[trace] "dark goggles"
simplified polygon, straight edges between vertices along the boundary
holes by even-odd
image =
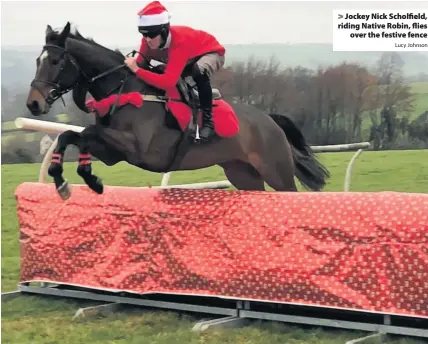
[[[151,28],[143,27],[138,27],[138,31],[145,37],[152,39],[158,36],[161,32],[163,28],[160,26],[158,27],[149,27]]]
[[[144,30],[139,30],[139,31],[144,37],[152,39],[159,35],[160,33],[161,32],[156,32],[150,31],[148,32]]]

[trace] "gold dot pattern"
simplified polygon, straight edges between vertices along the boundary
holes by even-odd
[[[16,190],[20,226],[21,262],[21,282],[48,281],[100,289],[128,291],[141,294],[157,292],[230,297],[242,299],[292,303],[409,315],[428,316],[428,194],[390,192],[336,192],[308,193],[250,192],[218,190],[148,189],[106,186],[104,195],[98,195],[82,185],[73,185],[71,198],[65,202],[58,197],[53,184],[23,183]]]

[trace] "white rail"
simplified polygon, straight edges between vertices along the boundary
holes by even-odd
[[[82,132],[84,127],[77,126],[54,122],[45,121],[19,117],[15,121],[15,126],[20,129],[40,131],[49,134],[58,134],[58,135],[67,130],[72,130],[78,132]],[[370,142],[362,142],[358,143],[320,146],[311,146],[314,152],[341,152],[358,150],[351,159],[347,167],[344,183],[344,191],[346,192],[350,190],[350,185],[352,169],[355,162],[364,150],[370,148]],[[174,187],[191,188],[214,188],[212,189],[226,188],[230,187],[231,183],[224,179],[223,181],[191,184],[173,185]],[[39,174],[39,182],[44,182],[46,177],[48,168],[51,160],[52,154],[57,144],[57,137],[45,155],[41,167]],[[164,187],[169,186],[169,180],[171,172],[163,174],[160,187]]]
[[[18,129],[33,130],[43,132],[49,134],[59,134],[65,131],[70,130],[75,131],[81,133],[84,129],[84,127],[65,124],[61,123],[53,122],[38,120],[27,118],[18,117],[15,121],[15,125]]]

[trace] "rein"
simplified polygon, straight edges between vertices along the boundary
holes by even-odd
[[[125,64],[121,64],[111,68],[91,78],[82,70],[73,57],[66,49],[54,44],[46,44],[43,48],[45,49],[50,48],[54,48],[62,51],[65,57],[61,62],[61,68],[53,82],[35,79],[31,82],[31,86],[35,88],[49,105],[52,105],[60,97],[65,108],[66,105],[63,96],[75,87],[75,85],[79,83],[79,77],[83,75],[84,82],[86,83],[85,87],[87,88],[96,81],[117,71],[128,66]],[[69,66],[66,62],[70,62],[79,75],[71,84],[71,86],[65,86],[58,82],[60,79],[61,73]],[[127,68],[125,76],[120,82],[120,86],[116,87],[107,94],[111,94],[119,88],[116,100],[110,112],[111,116],[116,111],[118,102],[121,94],[122,94],[125,83],[130,74],[130,70]],[[157,102],[174,101],[181,102],[181,99],[173,99],[165,96],[147,95],[142,94],[143,100]],[[37,83],[41,83],[53,86],[53,87],[46,98],[42,91],[37,85]],[[125,56],[133,56],[137,53],[141,55],[149,66],[153,67],[148,59],[137,51],[133,50]]]
[[[66,104],[62,96],[74,88],[75,84],[78,83],[79,76],[83,76],[84,80],[87,84],[87,88],[96,81],[121,69],[127,66],[125,64],[121,64],[105,71],[96,76],[91,78],[87,76],[67,50],[57,45],[51,44],[46,44],[42,49],[53,48],[62,51],[65,57],[61,62],[61,67],[53,82],[37,79],[33,79],[30,85],[38,91],[49,105],[52,105],[60,97],[65,108]],[[68,62],[70,62],[79,75],[71,84],[70,86],[65,86],[58,82],[62,73],[69,66]],[[46,84],[54,87],[46,97],[41,90],[38,86],[38,83]],[[122,93],[125,82],[129,75],[129,70],[127,70],[124,78],[122,79],[118,94],[120,96]],[[126,56],[130,55],[134,56],[136,52],[134,49],[133,51],[127,54]],[[116,108],[118,99],[114,105],[113,112]],[[109,94],[118,88],[115,87]]]

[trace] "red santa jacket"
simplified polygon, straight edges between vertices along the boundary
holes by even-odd
[[[141,68],[136,72],[137,76],[149,84],[161,89],[168,89],[176,85],[188,61],[193,58],[212,52],[215,52],[222,56],[225,54],[225,48],[210,34],[204,31],[198,30],[185,26],[170,26],[171,41],[168,48],[162,49],[150,49],[144,37],[142,39],[139,53],[145,56],[148,60],[153,59],[167,64],[163,74],[157,74]],[[144,58],[140,55],[137,59],[137,63],[140,63]]]

